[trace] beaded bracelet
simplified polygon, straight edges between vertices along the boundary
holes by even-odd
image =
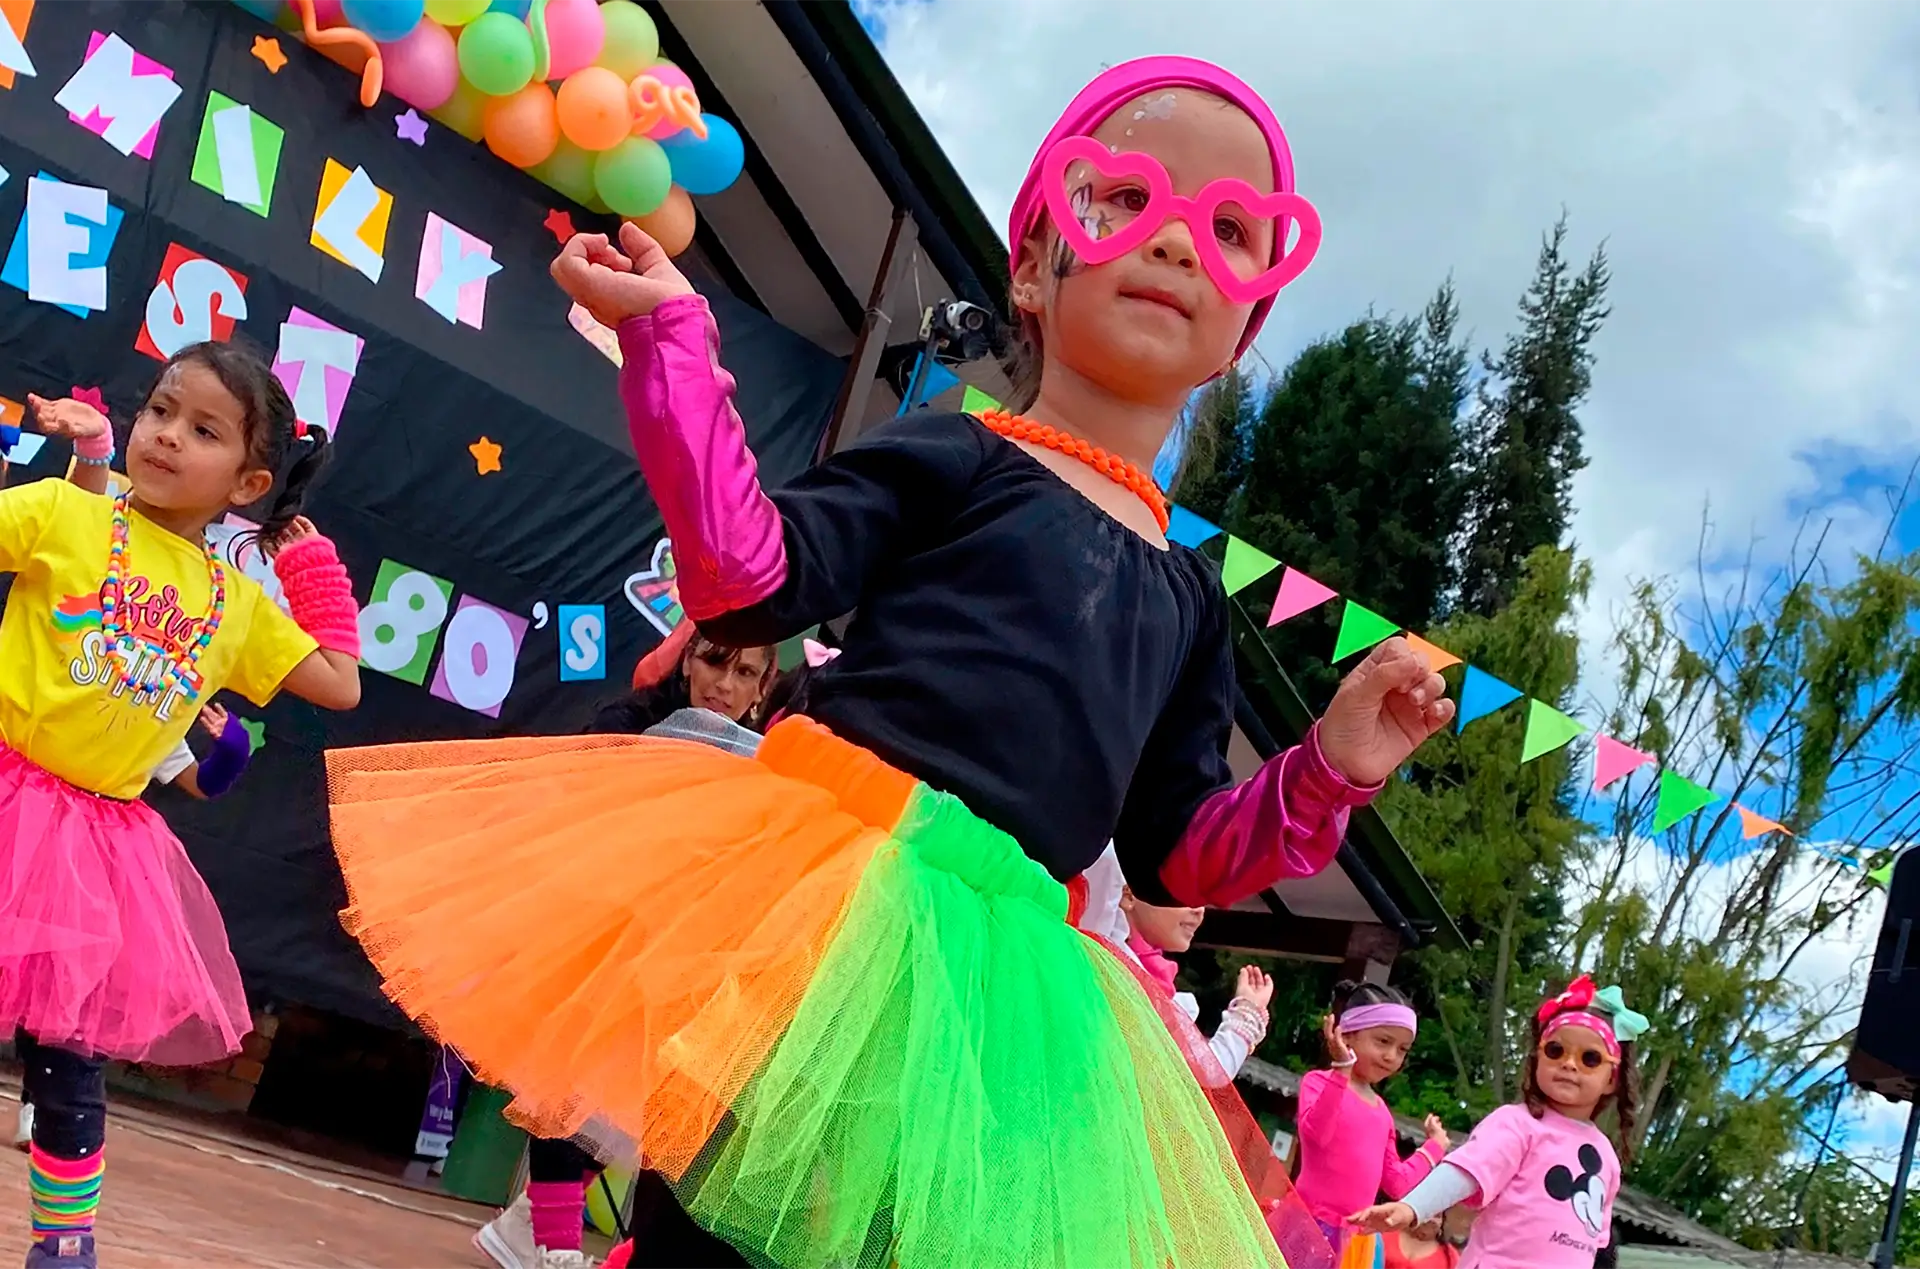
[[[96,457],[85,456],[76,452],[74,456],[75,461],[79,464],[91,467],[109,467],[116,456],[116,451],[110,448],[104,456]]]

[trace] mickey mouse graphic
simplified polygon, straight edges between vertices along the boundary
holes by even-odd
[[[1548,1195],[1555,1200],[1569,1202],[1582,1223],[1597,1237],[1602,1233],[1605,1208],[1605,1187],[1602,1175],[1602,1156],[1593,1144],[1582,1144],[1576,1155],[1583,1172],[1577,1177],[1566,1165],[1555,1165],[1544,1176],[1544,1187]]]

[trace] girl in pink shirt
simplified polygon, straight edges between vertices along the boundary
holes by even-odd
[[[1335,987],[1333,1010],[1322,1023],[1332,1068],[1307,1074],[1301,1084],[1297,1125],[1302,1160],[1295,1188],[1336,1248],[1353,1239],[1352,1229],[1342,1230],[1345,1215],[1372,1203],[1381,1191],[1398,1198],[1419,1182],[1446,1153],[1449,1139],[1436,1116],[1426,1119],[1427,1140],[1411,1158],[1400,1158],[1393,1116],[1373,1086],[1400,1071],[1417,1030],[1416,1014],[1405,996],[1394,988],[1370,983],[1343,982]],[[1370,1265],[1373,1259],[1363,1254],[1357,1259]]]
[[[1609,1106],[1616,1108],[1622,1140],[1630,1139],[1636,1106],[1632,1042],[1647,1029],[1647,1019],[1625,1007],[1617,986],[1598,991],[1585,975],[1539,1008],[1534,1023],[1534,1046],[1524,1065],[1523,1103],[1504,1106],[1482,1121],[1465,1144],[1401,1201],[1366,1208],[1349,1218],[1356,1225],[1380,1231],[1411,1228],[1460,1201],[1479,1209],[1459,1269],[1588,1269],[1610,1240],[1612,1206],[1620,1185],[1621,1163],[1611,1142],[1592,1121]]]

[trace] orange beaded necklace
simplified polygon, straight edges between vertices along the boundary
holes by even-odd
[[[976,416],[991,431],[1010,440],[1031,443],[1076,459],[1129,490],[1146,503],[1163,535],[1170,525],[1169,501],[1151,477],[1131,462],[1111,454],[1100,447],[1048,425],[997,409],[984,411]]]

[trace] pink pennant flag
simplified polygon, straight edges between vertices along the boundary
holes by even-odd
[[[1283,573],[1277,596],[1266,624],[1270,628],[1303,613],[1337,596],[1336,592],[1289,566]]]
[[[1768,833],[1777,832],[1792,835],[1784,825],[1750,810],[1742,805],[1736,803],[1735,807],[1741,819],[1743,840],[1750,839]]]
[[[1643,765],[1655,761],[1655,756],[1635,749],[1606,735],[1597,735],[1595,740],[1594,763],[1595,767],[1594,790],[1598,791]]]

